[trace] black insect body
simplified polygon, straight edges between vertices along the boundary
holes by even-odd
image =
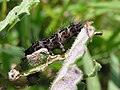
[[[40,41],[37,41],[33,43],[32,44],[25,52],[25,55],[27,55],[31,54],[36,51],[40,49],[41,48],[46,48],[50,51],[48,52],[52,52],[53,49],[59,47],[57,48],[61,48],[62,51],[65,51],[64,46],[65,42],[70,38],[77,35],[81,30],[83,27],[82,23],[78,23],[78,24],[71,23],[67,28],[61,28],[60,32],[58,32],[58,33],[51,36],[51,38],[44,39]]]

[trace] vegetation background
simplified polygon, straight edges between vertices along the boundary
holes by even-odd
[[[20,59],[20,58],[24,56],[24,50],[30,46],[33,41],[37,41],[40,40],[45,37],[50,37],[50,34],[53,33],[58,32],[59,28],[63,26],[63,27],[67,26],[72,22],[76,20],[79,21],[85,21],[90,20],[94,21],[94,24],[93,24],[96,29],[96,31],[103,31],[103,35],[101,36],[97,36],[93,37],[93,42],[88,44],[88,51],[84,58],[79,63],[78,61],[78,66],[83,69],[84,72],[86,73],[90,72],[93,65],[92,65],[90,60],[94,60],[94,59],[102,65],[102,69],[101,70],[96,77],[87,79],[86,81],[83,81],[87,84],[84,84],[86,90],[120,90],[120,1],[118,0],[88,0],[90,1],[84,0],[41,0],[39,4],[34,7],[31,11],[29,16],[26,16],[19,22],[10,30],[7,32],[3,31],[0,35],[0,60],[4,74],[5,75],[7,76],[7,73],[13,65],[19,63]],[[9,11],[13,8],[18,5],[23,1],[21,0],[0,0],[0,21],[4,20]],[[27,87],[22,90],[45,90],[51,85],[39,85],[37,86]],[[53,70],[56,72],[60,69],[61,65],[61,61],[56,63],[50,66],[51,70]],[[9,86],[8,90],[14,90],[14,88],[10,87]],[[80,90],[80,86],[78,83],[78,86],[79,90]],[[54,77],[56,76],[51,76]],[[45,82],[47,81],[42,81]]]

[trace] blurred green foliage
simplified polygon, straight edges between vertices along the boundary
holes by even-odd
[[[59,28],[60,27],[69,25],[70,22],[79,21],[93,20],[95,24],[93,24],[96,29],[96,31],[103,31],[103,35],[101,36],[94,36],[93,38],[93,42],[88,44],[88,48],[89,50],[83,59],[87,61],[85,62],[78,62],[78,67],[83,67],[84,72],[86,73],[90,72],[93,65],[91,64],[93,59],[94,59],[101,63],[102,67],[101,71],[98,74],[94,79],[91,78],[86,81],[87,85],[86,86],[87,90],[119,90],[120,88],[120,1],[118,0],[88,0],[90,1],[82,0],[41,0],[39,4],[34,7],[31,11],[29,16],[26,16],[19,22],[9,31],[8,32],[4,31],[0,32],[0,63],[2,63],[2,69],[7,77],[7,73],[13,65],[19,63],[20,58],[24,56],[24,50],[34,41],[40,40],[45,37],[50,37],[50,34],[53,33],[58,32]],[[20,4],[21,0],[11,0],[8,2],[4,2],[9,0],[0,0],[0,20],[3,20],[6,16],[9,11],[15,6]],[[49,85],[45,86],[39,86],[27,87],[23,90],[45,90],[47,89]],[[61,61],[56,63],[50,66],[54,71],[58,71],[61,65]],[[10,87],[9,90],[14,90],[14,89]],[[54,77],[56,76],[51,76]]]

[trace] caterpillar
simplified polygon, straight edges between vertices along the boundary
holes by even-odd
[[[50,53],[52,53],[52,50],[56,48],[60,48],[63,52],[64,50],[65,52],[64,45],[67,41],[68,39],[74,36],[78,36],[77,35],[81,30],[83,27],[82,23],[80,22],[76,24],[72,23],[67,27],[65,28],[61,28],[59,32],[56,34],[54,34],[49,38],[44,39],[40,41],[33,42],[31,46],[26,50],[25,51],[25,56],[31,54],[36,51],[42,48],[47,48]]]

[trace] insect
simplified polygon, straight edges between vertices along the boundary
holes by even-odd
[[[77,35],[81,30],[83,27],[82,23],[80,22],[76,24],[72,23],[67,27],[65,28],[61,28],[60,31],[56,34],[54,34],[49,38],[44,39],[40,41],[37,41],[33,43],[32,44],[26,51],[25,49],[25,56],[31,54],[36,51],[42,48],[47,48],[50,53],[52,53],[52,50],[56,48],[60,48],[63,52],[64,50],[65,52],[64,45],[67,41],[68,39],[74,36],[78,36]]]

